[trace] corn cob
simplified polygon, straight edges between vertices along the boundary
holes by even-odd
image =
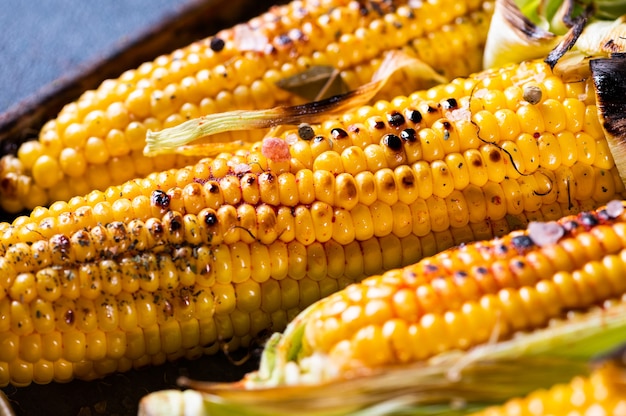
[[[84,93],[77,101],[66,105],[57,118],[44,125],[37,140],[28,141],[19,148],[16,156],[8,155],[0,160],[0,206],[7,212],[16,212],[105,188],[148,173],[188,165],[190,158],[170,156],[147,158],[141,154],[147,130],[159,130],[202,115],[236,109],[268,108],[276,105],[301,103],[305,99],[276,85],[293,77],[317,78],[308,72],[318,68],[336,70],[344,88],[352,89],[368,81],[386,50],[399,49],[419,58],[449,78],[469,74],[480,69],[481,50],[486,38],[492,2],[444,0],[425,2],[396,1],[390,2],[334,0],[330,1],[295,1],[287,5],[273,8],[265,14],[228,30],[123,73],[118,79],[105,81],[97,90]],[[395,87],[386,88],[386,97],[397,95],[411,84],[405,76],[399,76]],[[239,134],[235,139],[253,141],[262,138],[262,131]],[[217,140],[230,141],[234,137],[225,133]]]
[[[574,310],[586,308],[623,295],[626,291],[626,201],[613,201],[604,208],[565,217],[557,221],[530,223],[527,230],[513,232],[503,238],[474,243],[440,253],[410,266],[368,278],[328,297],[311,306],[295,319],[274,346],[272,354],[281,357],[274,361],[282,364],[268,372],[251,373],[247,378],[250,385],[270,383],[315,383],[362,374],[377,368],[426,360],[438,354],[457,349],[464,350],[491,341],[507,339],[517,331],[528,331],[546,326],[550,321]]]
[[[76,377],[88,379],[115,371],[213,352],[226,345],[230,350],[247,345],[263,330],[280,331],[299,311],[320,298],[366,276],[411,263],[462,242],[501,235],[535,220],[548,220],[579,211],[625,193],[606,145],[591,94],[581,100],[581,89],[592,88],[587,82],[565,83],[540,62],[489,72],[413,95],[358,108],[318,125],[284,131],[282,139],[270,138],[178,170],[168,170],[35,210],[0,227],[0,384],[61,381]],[[533,104],[516,98],[543,76],[542,99]]]
[[[608,363],[593,371],[590,376],[579,376],[573,379],[567,384],[559,384],[547,390],[538,390],[524,398],[512,399],[502,406],[489,408],[481,412],[475,413],[476,416],[534,415],[540,416],[563,415],[619,415],[626,414],[626,374],[623,367],[612,363]]]

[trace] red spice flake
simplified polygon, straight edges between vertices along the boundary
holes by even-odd
[[[274,162],[279,162],[288,161],[291,157],[288,143],[279,138],[269,137],[263,140],[262,145],[261,151],[264,156]]]

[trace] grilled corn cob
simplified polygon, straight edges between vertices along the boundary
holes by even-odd
[[[563,415],[619,415],[626,414],[626,373],[623,367],[612,363],[608,363],[596,369],[590,376],[579,376],[573,379],[567,384],[559,384],[547,390],[539,390],[523,398],[513,399],[499,407],[491,407],[474,415],[478,416],[533,415],[540,416]]]
[[[213,352],[225,344],[231,349],[248,344],[261,330],[281,330],[301,309],[363,277],[408,264],[462,242],[500,235],[538,219],[549,220],[593,206],[625,193],[606,145],[592,96],[579,97],[591,81],[564,83],[543,64],[535,62],[491,72],[405,97],[361,107],[317,125],[285,131],[281,138],[269,137],[264,140],[178,170],[168,170],[35,210],[0,227],[0,384],[61,381],[76,377],[88,379],[115,371]],[[519,98],[528,87],[540,85],[543,96],[532,104]]]
[[[368,278],[328,297],[311,306],[293,321],[269,353],[276,365],[248,375],[249,386],[288,383],[317,383],[367,372],[380,367],[422,361],[441,353],[457,349],[464,350],[489,341],[505,339],[518,331],[526,331],[546,326],[551,319],[561,317],[569,311],[586,308],[623,295],[626,291],[626,201],[613,201],[604,208],[565,217],[557,221],[530,223],[527,230],[514,232],[500,239],[474,243],[440,253],[411,266]]]
[[[335,0],[331,1],[295,1],[287,5],[273,8],[265,14],[228,30],[123,73],[118,79],[105,81],[97,90],[84,93],[77,101],[67,105],[56,118],[44,125],[37,140],[28,141],[19,148],[16,156],[5,156],[0,162],[0,207],[9,212],[17,212],[107,187],[153,172],[189,164],[189,158],[165,156],[146,158],[141,154],[146,130],[159,130],[202,115],[234,109],[268,108],[280,104],[294,104],[305,100],[296,94],[280,88],[278,84],[295,84],[289,89],[298,89],[297,79],[314,79],[310,83],[315,90],[318,69],[322,70],[322,85],[335,70],[344,88],[352,89],[367,81],[380,62],[384,50],[399,49],[419,58],[450,79],[479,70],[481,55],[487,32],[492,3],[479,0],[438,0],[426,2],[394,1],[390,2]],[[397,95],[410,85],[405,77],[399,77],[397,85],[386,90],[387,98]],[[261,139],[263,132],[252,132],[236,136],[237,141]],[[219,140],[228,141],[234,137],[224,134]]]

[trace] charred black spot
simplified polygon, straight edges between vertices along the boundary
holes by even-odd
[[[89,246],[91,241],[89,237],[89,234],[84,230],[80,230],[73,234],[73,235],[72,239],[77,242],[79,246],[83,247],[87,247]]]
[[[418,110],[410,109],[406,111],[406,113],[407,119],[414,123],[420,123],[422,119],[422,115]]]
[[[412,187],[415,183],[415,178],[411,173],[410,175],[406,175],[402,176],[401,180],[401,184],[406,188],[408,188]]]
[[[580,215],[580,222],[583,226],[587,227],[591,227],[595,226],[599,224],[599,220],[598,219],[595,215],[590,212],[582,212]]]
[[[457,109],[458,107],[458,103],[456,99],[454,98],[451,98],[444,100],[442,104],[443,108],[447,110]]]
[[[66,236],[62,234],[58,234],[51,237],[50,242],[54,251],[58,251],[63,254],[67,254],[71,248],[70,239]]]
[[[218,219],[215,213],[211,212],[210,212],[206,214],[204,221],[207,225],[212,226],[218,223]]]
[[[479,167],[483,166],[483,162],[481,158],[480,157],[476,157],[472,159],[471,163],[473,166],[478,168]]]
[[[381,130],[385,128],[385,123],[381,120],[375,120],[372,122],[372,126],[374,129]]]
[[[488,274],[488,269],[486,267],[482,266],[479,266],[475,268],[475,272],[478,274],[483,275]]]
[[[265,177],[267,182],[270,183],[271,183],[275,180],[275,176],[270,172],[268,172],[264,174]]]
[[[71,325],[74,323],[75,319],[75,314],[73,310],[71,309],[69,309],[65,312],[64,317],[64,321],[67,325]]]
[[[511,242],[514,247],[520,249],[526,249],[534,246],[534,244],[532,240],[529,236],[525,235],[520,235],[512,238]]]
[[[417,139],[417,135],[415,130],[411,128],[408,128],[401,131],[400,136],[402,140],[410,142],[415,142]]]
[[[303,41],[301,40],[306,40],[307,37],[306,36],[301,30],[296,28],[290,31],[290,37],[292,40]]]
[[[358,196],[358,191],[354,182],[348,181],[347,181],[341,190],[343,192],[340,192],[341,197],[349,200],[354,198]]]
[[[171,199],[170,198],[164,191],[160,190],[154,190],[151,195],[151,203],[156,206],[161,207],[159,208],[165,209],[169,207]]]
[[[314,143],[319,143],[324,141],[327,139],[324,136],[320,135],[316,136],[315,136],[313,140]]]
[[[256,179],[256,177],[252,175],[248,175],[246,179],[246,183],[249,185],[251,185],[255,183]]]
[[[348,133],[344,130],[340,128],[333,128],[330,133],[331,133],[331,137],[334,139],[342,139],[348,137]]]
[[[452,130],[452,124],[448,121],[443,121],[442,124],[443,128],[447,130],[447,131]]]
[[[464,279],[468,277],[468,273],[465,271],[460,270],[455,272],[453,277],[457,279]]]
[[[390,148],[390,149],[394,151],[398,151],[402,149],[402,140],[396,135],[392,134],[388,134],[383,137],[383,144]]]
[[[390,126],[394,127],[398,127],[404,124],[405,124],[405,120],[404,116],[400,113],[396,111],[393,112],[387,115],[387,120]]]
[[[610,220],[611,218],[611,217],[607,211],[606,209],[602,209],[597,212],[597,216],[600,221],[605,222]]]
[[[156,237],[158,238],[159,237],[163,235],[164,231],[163,225],[159,222],[155,222],[153,223],[152,223],[149,229],[150,233]]]
[[[563,223],[563,227],[566,232],[571,232],[579,227],[579,225],[576,221],[570,220]]]
[[[433,114],[431,113],[436,113],[438,111],[437,108],[429,105],[427,108],[427,112]]]
[[[220,52],[225,47],[225,43],[222,39],[217,37],[213,37],[210,41],[210,48],[215,52]]]
[[[626,101],[624,97],[626,93],[626,54],[622,53],[614,53],[610,58],[594,59],[590,61],[590,66],[596,91],[596,94],[601,121],[605,129],[614,140],[613,147],[623,150],[626,139],[626,118],[623,117],[626,112]]]
[[[163,313],[167,316],[172,316],[174,312],[174,309],[172,304],[169,300],[165,299],[163,301]]]
[[[183,228],[183,223],[182,216],[179,214],[170,213],[169,218],[168,216],[169,222],[169,228],[170,232],[175,232]]]
[[[207,186],[208,191],[213,194],[218,193],[219,193],[219,186],[215,183],[209,183]]]
[[[289,36],[285,34],[282,34],[276,37],[276,44],[279,46],[286,46],[290,45],[293,41],[292,40]]]
[[[489,152],[489,157],[490,161],[495,163],[499,162],[502,158],[502,157],[499,150],[498,149],[494,149]]]
[[[315,135],[314,129],[308,124],[304,123],[303,123],[298,126],[298,133],[299,137],[303,140],[307,140],[308,141],[312,139]]]
[[[496,246],[494,251],[495,251],[496,254],[504,254],[509,251],[507,246],[503,244],[500,244]]]

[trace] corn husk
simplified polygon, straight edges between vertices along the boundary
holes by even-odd
[[[623,44],[620,40],[620,29],[615,28],[621,24],[618,20],[626,13],[626,2],[615,0],[596,1],[592,0],[581,1],[565,0],[496,0],[494,13],[486,43],[483,59],[483,68],[490,68],[511,63],[518,63],[524,60],[548,57],[547,62],[554,66],[563,54],[572,49],[578,50],[595,55],[625,51]],[[612,45],[612,50],[607,51],[605,45],[607,39],[614,39],[617,45]]]
[[[298,339],[286,340],[285,337],[299,337],[296,322],[282,335],[275,335],[263,354],[261,369],[236,383],[211,383],[181,380],[188,390],[183,391],[171,390],[153,393],[143,398],[140,404],[140,415],[236,415],[257,416],[298,414],[321,416],[348,415],[359,416],[401,414],[425,415],[438,414],[463,414],[528,393],[534,390],[569,381],[574,375],[589,374],[594,359],[615,360],[616,354],[601,355],[626,345],[626,301],[620,301],[608,307],[594,309],[554,321],[546,328],[528,333],[521,333],[509,340],[485,344],[466,351],[452,351],[438,355],[427,361],[400,367],[389,367],[373,370],[367,374],[343,375],[333,381],[319,382],[309,379],[297,383],[291,379],[288,356],[298,352],[284,346],[298,345]]]

